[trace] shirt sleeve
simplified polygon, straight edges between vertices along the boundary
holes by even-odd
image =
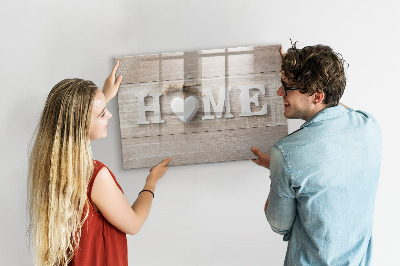
[[[283,240],[286,241],[290,239],[292,227],[297,213],[295,193],[294,189],[291,187],[290,172],[281,151],[274,145],[271,151],[270,172],[271,184],[268,199],[268,206],[266,210],[266,217],[273,231],[284,236]]]

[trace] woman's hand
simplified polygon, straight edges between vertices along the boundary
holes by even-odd
[[[104,93],[106,103],[112,99],[117,93],[123,76],[121,75],[116,79],[115,80],[116,72],[117,70],[119,65],[119,61],[117,61],[111,73],[107,78],[105,81],[102,92]]]
[[[149,170],[150,172],[149,177],[148,175],[146,182],[155,185],[159,179],[161,179],[165,174],[169,167],[167,164],[171,161],[171,158],[167,158],[166,160],[155,166]]]

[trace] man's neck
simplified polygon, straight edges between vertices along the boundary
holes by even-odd
[[[307,121],[308,120],[321,111],[327,108],[328,107],[324,104],[317,104],[306,118],[305,121]]]

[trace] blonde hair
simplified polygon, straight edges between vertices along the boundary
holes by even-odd
[[[81,228],[87,217],[88,213],[87,187],[93,171],[93,164],[90,143],[90,128],[92,107],[97,88],[93,82],[79,79],[65,79],[54,86],[47,98],[35,136],[35,140],[30,154],[28,180],[28,206],[30,222],[28,231],[32,238],[34,249],[34,265],[67,265],[72,258],[80,240]]]

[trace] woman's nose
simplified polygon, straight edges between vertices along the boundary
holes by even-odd
[[[108,118],[109,120],[112,116],[111,112],[107,110]]]

